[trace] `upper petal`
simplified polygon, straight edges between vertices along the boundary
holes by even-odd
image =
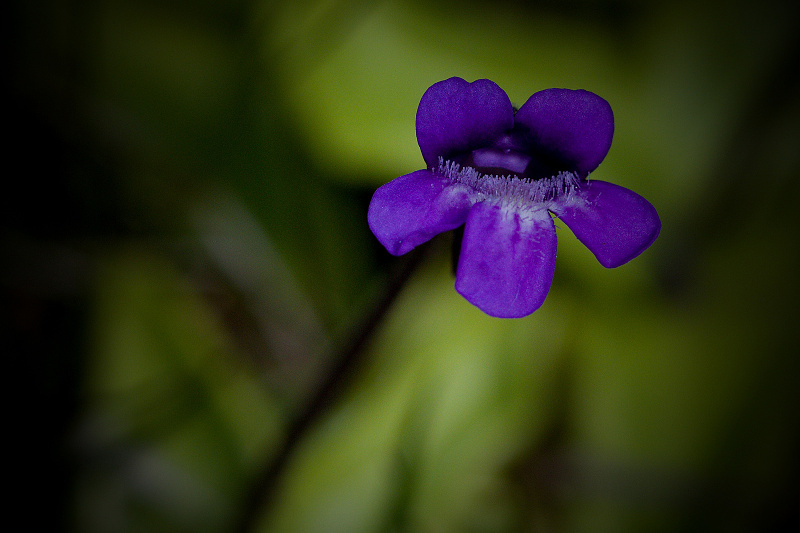
[[[514,126],[514,113],[512,105],[506,93],[494,82],[484,79],[470,83],[460,78],[454,77],[432,85],[422,96],[418,109],[416,119],[417,138],[424,159],[429,168],[436,167],[439,156],[448,159],[454,154],[466,152],[489,144],[497,137]]]
[[[528,130],[533,152],[541,151],[543,156],[551,157],[571,167],[557,170],[576,170],[583,178],[601,163],[610,149],[614,130],[614,117],[610,106],[606,100],[591,92],[583,90],[557,89],[548,89],[533,94],[514,116],[516,124]]]
[[[456,290],[470,302],[491,316],[503,318],[517,318],[529,315],[541,306],[550,288],[554,273],[556,254],[556,233],[552,217],[543,209],[533,212],[515,210],[509,207],[481,201],[471,209],[466,223],[456,277]]]
[[[471,189],[459,184],[453,185],[428,170],[421,170],[400,177],[378,188],[371,199],[368,212],[368,224],[379,241],[394,255],[401,255],[432,238],[439,233],[453,229],[463,224],[472,204]]]
[[[592,252],[603,266],[610,268],[619,266],[638,256],[654,242],[660,232],[661,222],[655,209],[646,199],[629,189],[603,181],[593,180],[583,185],[569,196],[556,199],[549,207],[573,232],[578,239]]]

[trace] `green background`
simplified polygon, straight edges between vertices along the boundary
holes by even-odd
[[[10,420],[12,509],[33,530],[96,532],[491,532],[764,531],[786,519],[797,521],[790,494],[798,475],[798,201],[800,190],[800,45],[797,10],[789,1],[683,2],[572,0],[566,2],[384,1],[43,0],[11,3],[6,193],[0,221],[4,258],[1,272]],[[488,318],[453,291],[449,235],[441,235],[412,257],[391,258],[365,225],[369,198],[378,185],[424,166],[415,138],[414,115],[424,89],[450,76],[493,79],[520,105],[534,92],[551,87],[586,88],[609,100],[616,117],[615,143],[593,177],[626,186],[652,201],[663,221],[661,236],[640,258],[608,271],[562,226],[554,284],[543,307],[527,319]]]

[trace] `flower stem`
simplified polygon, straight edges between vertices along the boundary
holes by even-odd
[[[313,394],[304,411],[290,424],[283,442],[278,450],[255,479],[245,495],[241,513],[232,530],[239,533],[246,533],[254,530],[258,524],[258,519],[269,511],[275,497],[278,486],[295,448],[313,425],[323,417],[334,404],[340,393],[344,390],[362,362],[364,353],[362,349],[380,324],[403,287],[420,264],[427,253],[429,246],[424,245],[415,249],[402,258],[401,264],[389,279],[382,294],[371,311],[355,329],[349,339],[342,345],[334,365]]]

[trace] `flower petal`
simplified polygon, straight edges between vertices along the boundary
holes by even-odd
[[[545,209],[519,211],[509,207],[481,201],[472,208],[467,219],[456,276],[456,290],[470,302],[491,316],[503,318],[517,318],[529,315],[541,306],[549,290],[553,278],[556,255],[556,234],[553,219]]]
[[[429,169],[438,166],[438,158],[450,159],[453,155],[470,151],[488,144],[500,135],[513,127],[514,121],[513,107],[506,93],[494,82],[484,79],[469,83],[462,79],[454,77],[434,84],[423,94],[418,109],[416,119],[417,138],[424,159]]]
[[[551,157],[573,168],[558,168],[555,170],[576,170],[583,178],[601,163],[610,149],[614,130],[614,117],[610,106],[606,100],[591,92],[583,90],[557,89],[548,89],[533,94],[518,111],[515,116],[515,123],[529,130],[534,152],[540,149],[544,157]]]
[[[573,232],[578,239],[592,252],[603,266],[612,268],[622,265],[639,255],[653,243],[660,232],[661,222],[655,209],[646,199],[629,189],[603,181],[593,180],[583,185],[569,196],[556,199],[549,207]]]
[[[375,235],[392,255],[402,255],[436,235],[462,225],[473,202],[471,198],[472,191],[464,185],[453,185],[427,170],[421,170],[400,177],[378,188],[372,198],[368,212],[368,224]]]

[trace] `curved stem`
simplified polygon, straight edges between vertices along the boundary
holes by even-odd
[[[295,448],[313,425],[324,416],[344,389],[362,361],[364,353],[362,349],[382,321],[405,284],[419,265],[426,253],[428,246],[421,246],[404,256],[404,263],[390,279],[382,296],[372,310],[355,330],[352,336],[342,347],[334,365],[313,395],[302,414],[290,424],[285,439],[278,450],[254,481],[246,494],[241,514],[232,531],[246,533],[254,529],[260,516],[269,509],[273,501],[277,487]]]

